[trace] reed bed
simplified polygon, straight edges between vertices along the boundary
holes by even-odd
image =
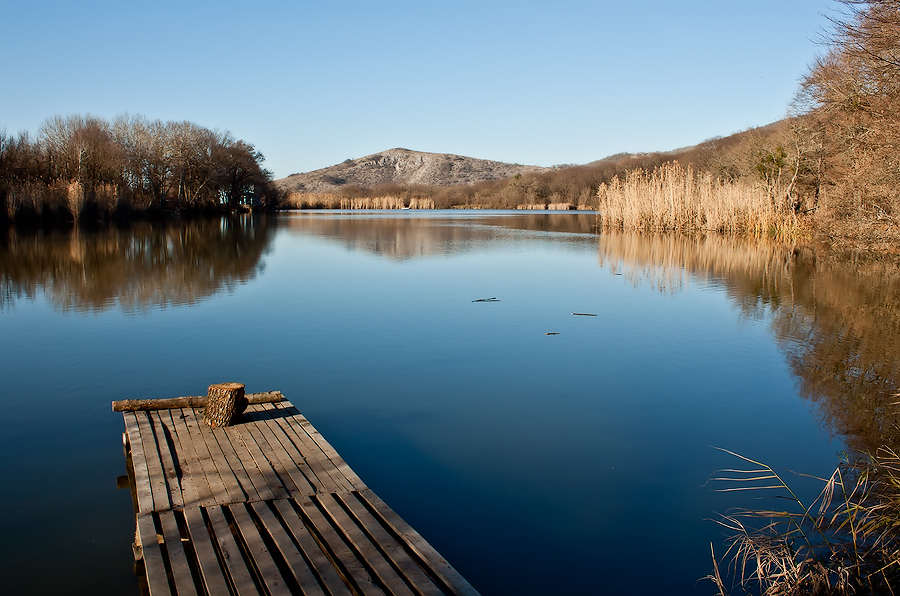
[[[572,203],[564,202],[557,203],[551,203],[547,204],[543,203],[523,204],[517,205],[516,210],[541,210],[562,211],[575,210],[576,208]]]
[[[293,207],[299,209],[339,209],[350,210],[363,209],[384,210],[408,208],[413,209],[435,209],[435,203],[433,199],[427,198],[412,198],[406,199],[396,196],[387,196],[350,198],[334,193],[306,193],[294,192],[289,195],[286,202]]]
[[[722,471],[713,481],[725,483],[723,491],[756,491],[773,498],[774,509],[742,509],[717,520],[733,534],[722,562],[728,561],[737,580],[735,588],[746,594],[768,596],[802,594],[840,595],[861,594],[896,594],[900,588],[900,457],[892,449],[882,448],[874,455],[865,455],[853,460],[846,457],[829,478],[818,478],[822,483],[821,493],[809,503],[801,499],[779,472],[767,465],[730,452],[750,467]],[[715,583],[721,596],[727,596],[729,591],[722,578],[720,563],[713,552],[714,571],[708,578]]]
[[[782,237],[795,237],[799,234],[800,226],[785,189],[767,189],[762,184],[745,180],[725,181],[715,178],[709,172],[699,172],[690,167],[685,168],[674,161],[657,167],[649,172],[638,168],[627,173],[623,179],[617,177],[599,186],[597,194],[599,202],[600,222],[603,227],[633,231],[681,232],[716,232],[725,234]]]

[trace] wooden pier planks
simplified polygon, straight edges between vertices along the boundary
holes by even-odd
[[[125,411],[126,434],[130,448],[136,508],[136,552],[141,552],[149,595],[277,594],[437,596],[441,595],[476,596],[477,592],[429,545],[366,486],[323,437],[288,401],[250,405],[239,424],[213,430],[202,423],[202,411],[191,409]]]

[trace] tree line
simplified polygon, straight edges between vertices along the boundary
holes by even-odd
[[[263,167],[264,156],[251,144],[234,138],[231,133],[208,129],[190,122],[164,122],[139,116],[121,116],[110,122],[91,116],[54,116],[41,126],[35,139],[25,132],[13,136],[0,129],[0,220],[15,223],[100,221],[125,218],[138,214],[225,212],[241,209],[274,207],[277,197],[270,172]]]

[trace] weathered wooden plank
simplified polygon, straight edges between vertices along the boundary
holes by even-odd
[[[395,596],[414,596],[412,592],[402,578],[385,558],[381,552],[373,545],[366,534],[362,532],[353,519],[351,519],[336,500],[337,494],[324,494],[315,497],[319,504],[340,530],[349,544],[353,546],[354,551],[361,557],[365,565],[378,579],[380,584],[387,587],[389,593]]]
[[[341,476],[336,473],[327,457],[299,426],[300,421],[305,419],[292,406],[288,409],[282,408],[274,409],[269,405],[262,405],[267,416],[266,423],[271,427],[275,427],[281,430],[280,435],[285,442],[289,442],[302,458],[301,470],[316,493],[338,491],[343,490],[347,487],[335,480]],[[290,415],[284,417],[285,412]]]
[[[262,453],[269,464],[282,482],[282,485],[289,495],[301,492],[294,482],[279,455],[267,439],[262,429],[263,425],[260,421],[255,420],[246,424],[242,427],[242,431],[244,431],[252,437],[256,445]],[[279,442],[273,439],[273,443],[281,451]],[[294,464],[287,458],[287,466],[294,467]]]
[[[222,450],[216,437],[216,435],[222,432],[221,429],[215,429],[203,428],[205,424],[198,428],[202,429],[198,438],[204,442],[210,454],[213,463],[224,486],[228,496],[227,503],[219,502],[219,504],[226,504],[242,502],[246,501],[246,496],[228,460]]]
[[[255,492],[258,496],[258,500],[271,500],[277,498],[276,497],[252,456],[242,441],[240,431],[235,427],[226,427],[224,434],[224,438],[231,447],[231,451],[236,455],[237,463],[247,476],[247,479]],[[246,493],[250,494],[250,489],[245,489]],[[227,448],[220,443],[224,450]]]
[[[221,505],[229,503],[230,499],[228,491],[220,475],[203,435],[202,423],[194,417],[188,417],[183,420],[187,428],[200,465],[211,491],[214,503]],[[212,431],[206,428],[207,432]]]
[[[275,543],[282,557],[287,563],[293,577],[305,595],[316,596],[325,594],[317,581],[313,572],[275,515],[271,511],[266,503],[260,502],[253,502],[252,507],[266,531]]]
[[[162,529],[169,562],[178,595],[183,596],[196,596],[197,592],[186,554],[182,542],[179,528],[173,510],[159,512],[160,524]]]
[[[312,500],[306,497],[294,499],[300,506],[305,517],[325,543],[328,549],[348,572],[357,589],[366,595],[382,596],[384,593],[369,575],[368,571],[337,533]]]
[[[323,464],[337,484],[345,490],[360,490],[367,487],[356,474],[325,438],[315,428],[303,415],[298,414],[292,421],[292,429],[300,436],[313,452],[320,451],[324,459]],[[273,409],[277,406],[271,405],[269,407]]]
[[[214,505],[206,509],[221,555],[232,581],[234,588],[239,596],[257,595],[259,592],[247,567],[236,541],[220,506]]]
[[[144,565],[150,596],[172,596],[163,560],[163,556],[159,544],[152,513],[138,516],[137,521],[138,532],[141,542]]]
[[[393,534],[403,540],[407,549],[415,553],[420,562],[428,567],[433,575],[441,579],[446,590],[459,596],[479,596],[478,592],[426,541],[396,513],[392,510],[370,489],[357,492],[363,503],[367,504],[370,509]]]
[[[200,507],[192,506],[184,509],[185,521],[206,591],[209,596],[230,594],[228,583],[223,570],[218,560],[211,536],[202,515]]]
[[[186,421],[189,412],[193,415],[192,410],[171,410],[170,413],[175,431],[181,448],[179,452],[183,470],[187,470],[190,483],[196,493],[196,501],[185,498],[187,504],[193,503],[208,507],[216,503],[210,484],[206,476],[198,453],[194,445],[193,437]],[[187,484],[182,477],[182,485]]]
[[[270,501],[275,498],[275,494],[269,484],[242,440],[240,431],[232,426],[225,429],[225,436],[234,451],[235,455],[242,470],[247,473],[247,478],[259,497],[259,501]]]
[[[327,442],[321,434],[306,418],[301,416],[300,424],[300,428],[308,434],[342,474],[350,485],[350,490],[361,490],[367,488],[363,482],[336,451],[331,444]]]
[[[288,498],[289,495],[271,464],[262,452],[255,439],[249,431],[246,424],[233,427],[237,432],[241,442],[245,449],[245,452],[249,454],[257,470],[272,492],[275,498]]]
[[[150,485],[153,496],[154,510],[158,511],[170,508],[171,504],[169,492],[162,466],[159,450],[147,413],[141,413],[135,414],[140,432],[143,448],[143,453],[146,461],[150,479]]]
[[[154,504],[150,482],[150,474],[144,453],[144,448],[135,413],[126,413],[124,417],[131,447],[132,463],[135,479],[135,491],[137,499],[139,514],[146,514],[154,510]]]
[[[199,500],[197,489],[186,454],[186,450],[182,444],[177,429],[177,425],[175,421],[175,417],[180,410],[167,410],[158,412],[158,415],[169,431],[169,435],[174,446],[174,450],[171,454],[173,458],[173,465],[177,466],[181,473],[177,480],[181,488],[182,508],[189,505],[196,505]]]
[[[395,539],[361,502],[354,493],[344,493],[333,496],[345,504],[354,518],[355,522],[369,535],[372,542],[377,545],[414,587],[416,592],[422,596],[444,596],[444,591],[439,588],[403,547],[399,540]]]
[[[253,423],[253,426],[268,444],[273,454],[278,460],[280,464],[279,475],[283,478],[287,476],[292,484],[289,488],[289,492],[293,495],[297,494],[308,495],[314,494],[319,491],[318,483],[315,476],[309,469],[302,454],[286,435],[281,427],[269,419],[259,419]],[[312,475],[313,481],[308,478]]]
[[[292,434],[284,429],[276,420],[268,419],[262,421],[262,426],[267,429],[283,449],[286,456],[285,464],[301,494],[312,495],[320,492],[324,492],[325,488],[306,460],[304,450],[298,441],[291,438]],[[290,460],[290,465],[286,462]]]
[[[149,412],[148,415],[153,424],[155,436],[159,449],[163,471],[165,475],[167,485],[169,493],[169,499],[173,507],[181,509],[184,503],[182,493],[182,488],[175,465],[173,455],[167,440],[167,431],[171,439],[171,431],[166,423],[166,418],[171,425],[171,418],[166,411],[166,416],[162,417],[159,412]]]
[[[242,537],[261,579],[269,593],[273,596],[281,595],[290,596],[291,592],[264,542],[254,522],[248,513],[245,504],[237,504],[229,507],[236,526]]]
[[[340,570],[332,561],[328,552],[323,550],[304,522],[288,500],[281,499],[273,502],[284,525],[295,539],[303,553],[332,596],[342,596],[351,594],[348,584],[349,580],[345,580]],[[254,506],[266,506],[260,503]]]
[[[246,502],[256,501],[262,499],[257,488],[241,460],[236,453],[231,438],[231,427],[225,427],[219,431],[213,433],[218,445],[241,488],[246,495]]]
[[[313,473],[322,489],[316,492],[331,492],[347,490],[347,486],[341,482],[342,476],[337,471],[331,461],[311,438],[297,426],[303,416],[296,415],[288,418],[273,417],[268,419],[280,427],[290,439],[297,442],[298,447],[302,449],[305,462]],[[264,415],[270,415],[268,409]]]

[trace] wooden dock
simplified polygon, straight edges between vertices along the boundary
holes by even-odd
[[[305,594],[328,595],[451,595],[470,596],[479,594],[428,543],[383,502],[357,476],[314,427],[288,402],[251,404],[237,424],[212,430],[204,423],[201,409],[187,408],[124,412],[126,455],[136,514],[135,557],[146,581],[142,586],[151,595],[257,595]]]

